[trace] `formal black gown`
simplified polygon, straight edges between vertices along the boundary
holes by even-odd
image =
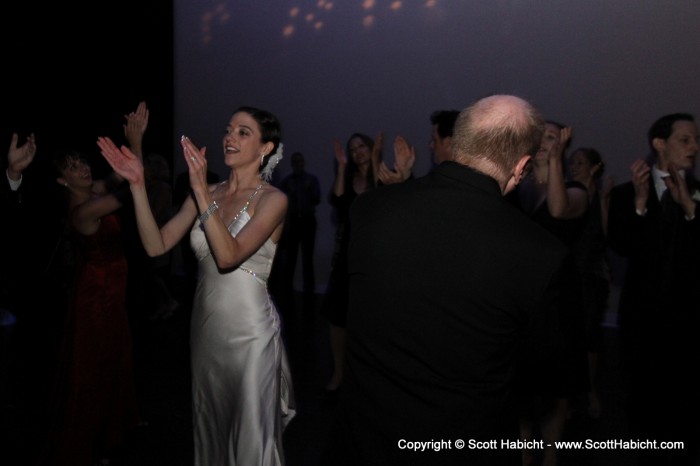
[[[344,328],[347,321],[348,292],[349,282],[348,269],[349,223],[349,214],[350,206],[358,194],[349,188],[341,197],[331,193],[331,204],[336,208],[337,224],[335,235],[335,242],[327,288],[321,311],[331,324]]]
[[[524,397],[539,396],[561,398],[587,392],[589,387],[585,327],[586,323],[582,300],[581,274],[576,262],[573,250],[586,226],[588,212],[579,218],[562,220],[553,217],[549,212],[546,198],[530,212],[531,218],[560,240],[569,250],[561,275],[560,292],[559,298],[551,308],[546,310],[545,319],[532,322],[528,339],[524,346],[521,368],[521,393]],[[568,182],[567,187],[585,188],[582,184],[575,182]]]

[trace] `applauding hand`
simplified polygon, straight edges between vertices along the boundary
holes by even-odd
[[[33,160],[36,153],[36,147],[35,138],[33,133],[28,136],[26,142],[22,145],[18,147],[18,140],[19,138],[17,133],[13,133],[10,146],[8,152],[8,174],[11,179],[16,181],[20,179],[22,173],[29,165]]]

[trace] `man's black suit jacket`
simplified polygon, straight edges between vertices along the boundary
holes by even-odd
[[[699,313],[686,307],[688,292],[700,285],[700,214],[691,221],[686,220],[682,208],[670,198],[663,206],[656,193],[651,176],[649,182],[649,197],[646,214],[641,216],[636,213],[634,200],[635,192],[631,181],[615,187],[611,193],[608,234],[611,248],[628,261],[620,301],[621,324],[630,330],[641,330],[640,326],[653,329],[657,335],[668,326],[672,328],[690,323],[693,315]],[[696,192],[700,186],[690,178],[689,191]],[[675,307],[678,312],[665,312]]]
[[[336,431],[331,435],[329,452],[344,451],[350,464],[463,464],[469,458],[481,464],[519,464],[521,449],[505,450],[500,442],[518,439],[517,414],[513,406],[515,363],[526,324],[541,311],[553,294],[552,286],[565,254],[565,246],[506,201],[494,179],[454,162],[445,162],[425,177],[377,189],[359,196],[352,206],[349,262],[350,296],[347,332],[347,357]],[[432,440],[451,443],[434,444],[423,452],[412,451],[410,442],[428,442]],[[470,446],[459,450],[455,441],[499,442]]]
[[[621,291],[618,309],[622,339],[623,368],[626,376],[628,419],[633,435],[661,440],[685,441],[685,447],[679,450],[650,452],[649,464],[696,464],[700,459],[700,429],[697,420],[700,415],[700,400],[698,396],[697,367],[700,350],[698,335],[700,320],[697,289],[700,282],[700,213],[696,205],[695,219],[688,221],[680,205],[670,199],[663,201],[658,198],[650,176],[646,215],[638,215],[635,209],[635,190],[631,181],[615,187],[611,193],[608,228],[611,248],[627,260],[624,280]],[[689,190],[694,195],[700,187],[693,178],[687,178]],[[668,457],[657,458],[657,455],[671,455],[676,462],[672,463]]]
[[[0,232],[0,307],[5,306],[14,311],[25,307],[35,314],[37,305],[31,302],[39,297],[46,297],[47,293],[46,282],[49,271],[55,260],[56,247],[61,236],[62,226],[61,222],[63,206],[57,197],[56,190],[51,188],[58,185],[37,169],[28,169],[18,190],[12,191],[7,176],[6,169],[3,165],[0,169],[0,209],[4,220]]]

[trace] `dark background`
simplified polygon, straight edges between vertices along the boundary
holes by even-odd
[[[118,2],[111,0],[78,4],[59,2],[36,3],[32,2],[12,2],[3,6],[1,35],[2,89],[0,137],[3,168],[6,164],[5,152],[13,132],[19,133],[21,143],[30,132],[35,134],[38,147],[34,170],[43,169],[56,150],[68,148],[84,151],[94,159],[96,171],[106,166],[97,149],[96,138],[100,135],[111,136],[116,142],[124,142],[122,125],[125,121],[123,115],[135,110],[139,101],[146,100],[150,110],[149,126],[144,141],[144,150],[163,153],[171,160],[172,150],[173,92],[173,19],[171,2],[126,0]]]

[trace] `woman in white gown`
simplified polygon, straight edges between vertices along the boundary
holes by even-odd
[[[287,357],[281,336],[280,319],[268,293],[266,283],[283,226],[287,205],[287,196],[267,183],[274,167],[281,158],[281,130],[277,117],[263,110],[243,106],[234,112],[223,139],[224,162],[231,170],[227,180],[214,185],[206,184],[207,165],[205,148],[199,149],[186,137],[181,137],[184,157],[188,167],[192,194],[168,223],[159,229],[149,208],[141,161],[125,147],[117,148],[109,138],[98,138],[98,144],[104,156],[116,172],[129,181],[134,201],[139,232],[145,248],[150,256],[157,256],[171,250],[187,232],[199,263],[199,274],[191,321],[191,354],[195,466],[252,466],[285,465],[281,433],[295,414],[293,393]]]

